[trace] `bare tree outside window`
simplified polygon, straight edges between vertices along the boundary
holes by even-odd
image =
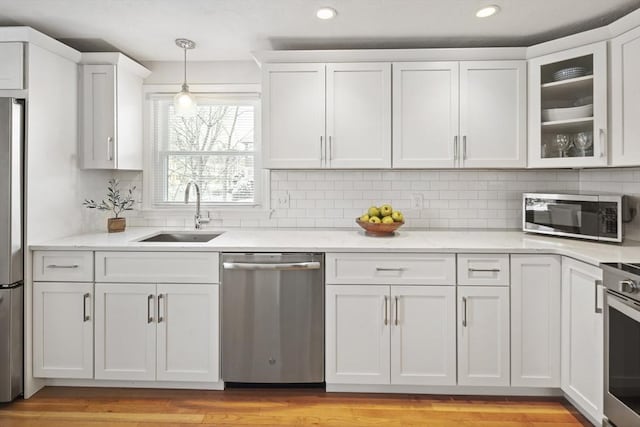
[[[199,102],[197,115],[191,118],[187,118],[176,116],[171,100],[158,100],[155,105],[156,135],[156,200],[166,204],[183,203],[185,186],[192,180],[200,186],[203,203],[250,204],[255,202],[255,143],[254,139],[255,115],[255,106],[250,104],[234,103],[224,103],[213,100]]]

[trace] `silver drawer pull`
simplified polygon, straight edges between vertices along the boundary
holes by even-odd
[[[386,296],[384,296],[384,324],[385,326],[388,325],[388,297]]]
[[[223,263],[223,268],[229,270],[235,269],[238,270],[315,270],[320,269],[320,262],[315,261],[311,262],[285,263],[248,263],[226,262]]]
[[[469,268],[468,271],[471,272],[498,272],[502,271],[498,268],[486,269],[481,269]]]
[[[462,301],[463,305],[462,312],[463,315],[462,324],[463,327],[467,327],[467,299],[466,297],[462,297]]]
[[[397,272],[403,271],[406,269],[401,267],[397,268],[392,268],[376,267],[376,271],[399,271]]]
[[[147,321],[148,323],[152,323],[154,321],[152,311],[153,313],[153,305],[154,295],[150,294],[147,298]]]
[[[49,264],[51,265],[47,265],[46,268],[59,269],[74,269],[79,268],[79,265],[75,264],[71,265],[63,265]]]
[[[85,293],[83,296],[83,321],[86,322],[90,320],[91,318],[89,314],[90,310],[87,310],[87,305],[88,301],[90,304],[90,297],[91,297],[90,293]]]

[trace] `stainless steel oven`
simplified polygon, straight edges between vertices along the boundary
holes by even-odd
[[[627,199],[624,195],[575,193],[571,194],[525,193],[523,197],[523,230],[527,232],[613,242],[622,242],[624,223],[632,220],[634,212],[628,206]]]
[[[604,414],[610,425],[618,427],[625,427],[640,426],[640,264],[605,263],[601,265],[604,271],[603,280],[604,284],[607,289],[605,309],[605,343]]]

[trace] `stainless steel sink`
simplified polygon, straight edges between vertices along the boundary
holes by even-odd
[[[138,242],[162,242],[201,243],[209,242],[222,234],[223,233],[186,232],[162,232],[140,240]]]

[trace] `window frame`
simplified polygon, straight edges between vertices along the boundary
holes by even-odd
[[[269,192],[270,176],[269,171],[262,168],[261,107],[260,86],[256,84],[245,84],[241,85],[190,85],[192,92],[202,99],[219,99],[223,102],[229,102],[235,99],[254,106],[254,202],[201,202],[203,209],[221,213],[245,213],[254,211],[261,216],[270,211],[270,203]],[[144,140],[145,152],[143,168],[143,210],[179,214],[192,213],[193,206],[182,205],[157,200],[155,183],[156,179],[156,168],[160,163],[156,162],[154,110],[153,101],[160,97],[164,98],[175,95],[180,89],[180,85],[143,85],[144,106]]]

